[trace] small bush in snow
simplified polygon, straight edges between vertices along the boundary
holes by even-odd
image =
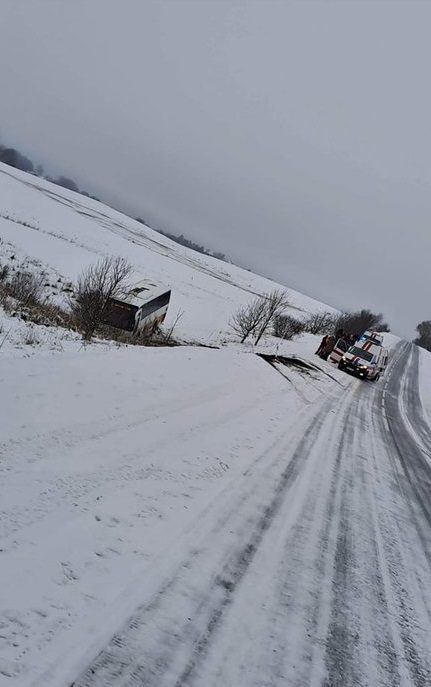
[[[126,259],[119,257],[105,257],[96,264],[88,268],[79,278],[75,291],[75,297],[70,302],[72,316],[78,328],[82,333],[85,340],[90,340],[95,331],[102,321],[103,311],[109,298],[118,298],[127,293],[128,281],[132,268]]]
[[[335,329],[338,315],[330,312],[312,313],[304,322],[304,330],[312,334],[317,335],[331,334]]]
[[[7,288],[9,295],[18,301],[24,306],[29,306],[39,302],[41,300],[43,293],[43,277],[37,276],[30,272],[24,271],[16,271],[7,282]]]

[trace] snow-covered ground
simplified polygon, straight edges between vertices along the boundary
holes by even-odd
[[[146,349],[96,342],[84,347],[77,334],[60,328],[35,325],[0,310],[0,380],[4,405],[1,416],[0,553],[0,684],[64,685],[107,640],[145,594],[149,594],[162,575],[173,569],[194,536],[200,517],[221,492],[234,488],[288,426],[294,428],[308,408],[321,401],[329,386],[342,389],[350,381],[319,360],[322,372],[280,367],[278,371],[254,354],[272,350],[313,360],[318,338],[306,334],[299,344],[262,341],[258,349],[233,343],[223,350],[186,347],[171,349]],[[0,264],[44,275],[45,295],[54,303],[64,304],[79,273],[102,255],[122,255],[132,262],[136,281],[144,278],[173,287],[167,326],[182,311],[178,334],[187,340],[218,344],[229,338],[229,319],[240,304],[279,285],[240,268],[194,252],[103,205],[0,164]],[[289,289],[292,312],[299,315],[329,308]]]
[[[421,392],[422,402],[429,417],[431,420],[431,353],[430,353],[422,348],[419,349],[420,353],[419,363],[420,379],[421,383],[420,388]]]
[[[289,426],[295,432],[302,415],[331,389],[350,382],[338,372],[339,382],[321,375],[288,370],[289,382],[256,355],[185,347],[171,350],[127,348],[115,351],[92,348],[80,352],[68,353],[20,360],[18,365],[0,366],[0,381],[5,404],[1,417],[1,426],[0,543],[0,685],[64,685],[110,636],[134,608],[178,563],[178,557],[196,536],[196,526],[215,498],[244,480],[271,445],[275,447]]]
[[[431,412],[431,356],[386,334],[391,366],[377,384],[356,380],[314,355],[320,337],[306,335],[291,342],[263,339],[258,347],[237,344],[229,332],[229,320],[240,304],[279,285],[242,269],[190,251],[106,206],[0,165],[0,261],[44,272],[50,300],[62,304],[79,272],[102,255],[122,255],[133,263],[136,280],[147,278],[173,287],[168,324],[183,310],[177,332],[184,340],[223,347],[185,346],[170,349],[123,346],[97,341],[85,347],[74,332],[29,324],[0,310],[0,475],[0,687],[220,687],[283,687],[368,687],[431,686],[429,639],[431,631],[431,509],[429,505],[430,428],[421,404]],[[328,306],[289,290],[292,315],[328,310]],[[286,364],[270,364],[257,353],[278,353],[292,357]]]
[[[26,256],[39,261],[67,281],[74,281],[83,270],[104,255],[124,256],[132,263],[136,281],[146,279],[172,287],[172,296],[167,321],[168,327],[182,311],[182,316],[178,323],[178,334],[189,341],[217,343],[229,337],[229,320],[238,307],[254,296],[281,287],[272,281],[235,266],[195,252],[176,243],[136,221],[100,203],[4,165],[0,163],[0,237],[4,243],[11,243],[20,259]],[[332,308],[288,288],[293,313],[298,315]]]

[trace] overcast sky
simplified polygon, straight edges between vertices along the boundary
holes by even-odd
[[[265,0],[0,0],[0,137],[52,171],[72,176],[81,186],[166,229],[189,236],[281,282],[341,308],[370,307],[384,313],[395,331],[410,338],[418,321],[431,318],[430,280],[431,248],[431,94],[429,73],[431,61],[431,2],[300,2]]]

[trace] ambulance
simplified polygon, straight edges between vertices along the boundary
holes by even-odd
[[[338,364],[349,348],[349,344],[346,342],[344,338],[339,338],[335,344],[333,349],[328,357],[328,361],[333,363]]]
[[[388,357],[388,351],[382,346],[383,339],[379,334],[380,340],[374,340],[373,337],[369,337],[362,335],[353,346],[351,346],[341,358],[338,364],[339,369],[349,372],[363,379],[377,381],[386,368]]]
[[[378,345],[383,346],[383,335],[377,332],[371,331],[372,330],[367,330],[359,337],[358,342],[361,344],[370,341],[375,344]]]

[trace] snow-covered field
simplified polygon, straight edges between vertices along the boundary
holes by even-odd
[[[188,341],[217,343],[229,336],[229,320],[238,307],[257,294],[262,294],[280,286],[269,280],[235,266],[195,252],[176,243],[136,221],[100,203],[4,165],[0,164],[0,238],[6,243],[12,244],[18,256],[29,256],[54,270],[65,280],[75,281],[80,272],[105,255],[123,256],[133,264],[135,281],[147,279],[172,288],[172,296],[167,321],[168,327],[182,311],[177,333]],[[293,313],[300,314],[332,309],[288,288]]]
[[[313,355],[319,338],[309,335],[290,342],[264,339],[258,349],[234,342],[228,323],[238,306],[278,285],[242,269],[190,251],[106,206],[0,165],[0,261],[44,272],[50,300],[62,304],[79,272],[103,255],[121,255],[133,263],[136,280],[146,278],[173,287],[168,324],[183,310],[177,333],[192,345],[170,348],[147,348],[96,341],[84,347],[75,332],[30,324],[0,310],[0,671],[0,687],[285,687],[382,687],[431,685],[429,638],[431,631],[431,509],[429,503],[430,428],[420,401],[431,412],[431,356],[387,334],[385,341],[390,349],[390,368],[377,384],[351,378]],[[292,314],[300,315],[329,308],[289,289]],[[268,364],[258,353],[282,353],[292,360]]]

